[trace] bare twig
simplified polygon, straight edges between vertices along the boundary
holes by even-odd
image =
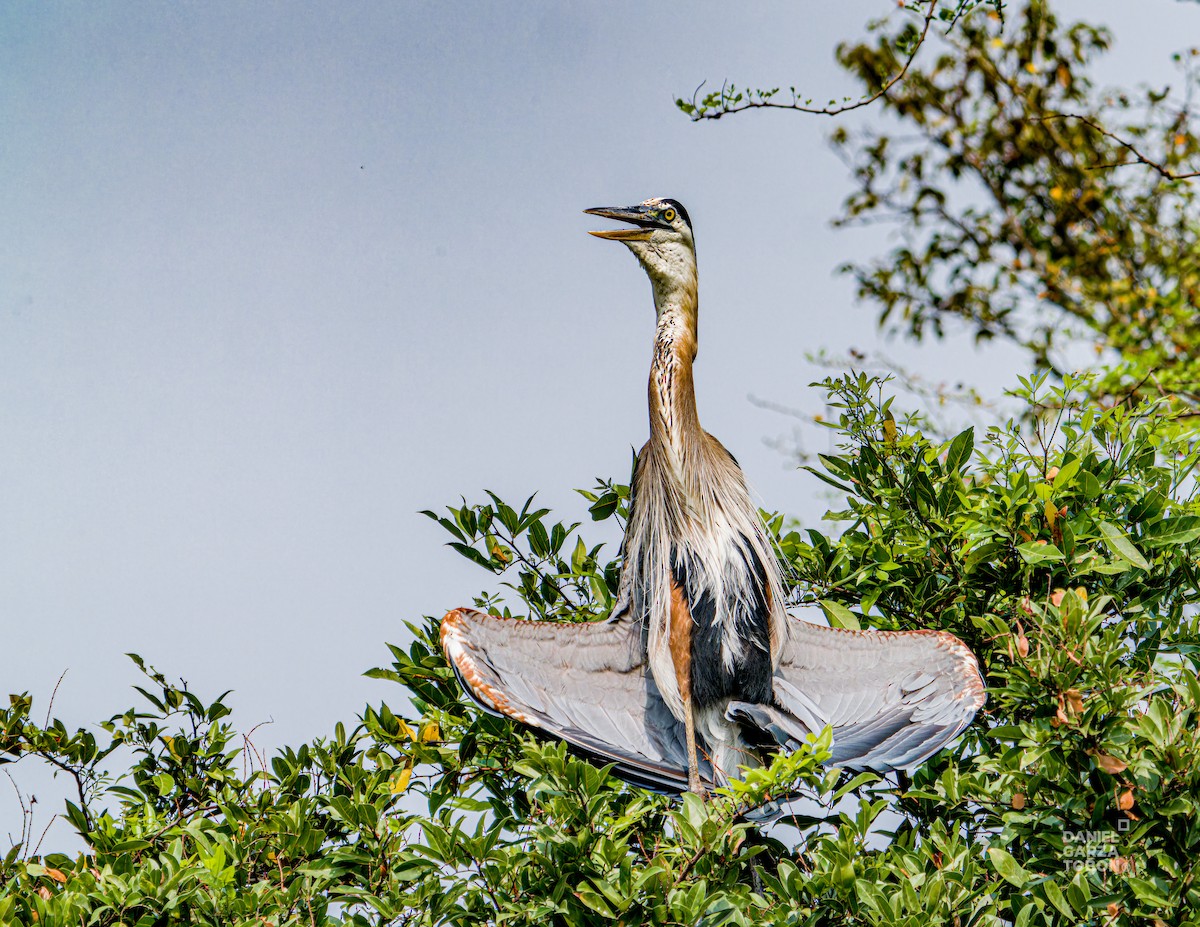
[[[58,815],[53,815],[42,832],[30,855],[35,858],[39,856],[41,847],[48,832],[58,818]]]
[[[32,823],[32,805],[25,802],[24,796],[12,775],[8,770],[3,770],[4,774],[9,780],[16,794],[17,800],[22,813],[22,829],[19,842],[24,847],[30,835]],[[10,833],[9,840],[13,839]]]
[[[274,723],[272,718],[257,724],[242,736],[244,744],[242,752],[243,766],[243,779],[248,778],[250,773],[254,771],[254,759],[247,760],[248,754],[257,759],[260,768],[265,772],[267,764],[264,757],[250,739],[259,729],[265,725]]]
[[[48,703],[46,716],[43,727],[48,727],[50,724],[52,710],[55,699],[60,686],[68,671],[66,668],[59,677],[52,692]]]
[[[1106,129],[1090,118],[1079,114],[1062,113],[1044,116],[1030,117],[1038,121],[1047,121],[1070,119],[1080,122],[1129,151],[1134,157],[1135,161],[1129,161],[1095,165],[1089,166],[1089,170],[1112,169],[1137,164],[1141,164],[1151,169],[1167,180],[1178,181],[1200,177],[1200,170],[1183,173],[1177,173],[1161,163],[1146,156],[1129,141]]]

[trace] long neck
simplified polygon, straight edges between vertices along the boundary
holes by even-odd
[[[700,440],[701,431],[696,409],[692,369],[697,350],[697,296],[694,278],[690,285],[666,287],[656,283],[654,289],[657,323],[649,385],[649,402],[651,442],[659,444],[676,462],[681,460],[689,443]]]

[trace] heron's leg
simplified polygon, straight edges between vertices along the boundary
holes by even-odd
[[[707,796],[699,773],[698,756],[694,710],[692,706],[690,696],[684,699],[686,745],[688,757],[688,774],[689,790],[703,798]]]

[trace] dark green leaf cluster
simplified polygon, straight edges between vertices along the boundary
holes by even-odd
[[[845,507],[826,516],[846,528],[836,540],[815,532],[785,537],[797,587],[811,598],[858,605],[853,620],[879,627],[951,629],[971,644],[985,669],[990,704],[968,733],[957,757],[945,752],[925,765],[895,801],[924,838],[946,826],[986,844],[986,867],[1003,880],[989,889],[1002,916],[1013,923],[1138,923],[1142,917],[1179,925],[1200,919],[1200,893],[1190,887],[1198,849],[1195,766],[1197,683],[1200,517],[1193,478],[1200,454],[1164,401],[1100,409],[1088,400],[1093,385],[1084,378],[1049,387],[1045,376],[1024,381],[1018,392],[1028,412],[976,440],[970,429],[943,443],[927,440],[909,416],[897,420],[874,380],[852,377],[826,382],[839,418],[840,451],[823,457],[818,475],[844,493]]]
[[[517,511],[489,491],[490,502],[449,507],[445,516],[428,510],[421,513],[438,522],[453,538],[449,546],[468,559],[497,575],[506,575],[505,585],[519,594],[522,615],[555,620],[576,620],[610,611],[617,588],[618,567],[615,561],[600,559],[604,544],[587,545],[577,531],[580,523],[545,522],[549,509],[533,509],[533,496]],[[590,491],[579,491],[591,504],[589,511],[594,522],[613,518],[622,526],[628,513],[629,487],[602,480]],[[492,596],[478,598],[476,604],[484,609],[498,602]]]
[[[332,737],[277,753],[266,766],[260,754],[228,725],[226,695],[207,703],[184,684],[174,684],[131,654],[153,686],[137,687],[146,704],[102,723],[108,742],[100,749],[92,732],[82,728],[69,735],[60,720],[39,725],[30,718],[30,699],[15,695],[5,716],[4,762],[16,762],[35,755],[73,776],[79,784],[79,803],[68,802],[65,815],[88,847],[78,855],[32,853],[33,847],[16,843],[0,868],[0,922],[54,924],[377,923],[379,913],[401,911],[387,887],[397,881],[391,872],[409,819],[396,809],[395,753],[381,748],[367,724],[349,733],[339,724]],[[114,779],[100,769],[101,760],[123,757],[125,769]]]
[[[861,376],[825,381],[838,420],[826,423],[842,437],[840,452],[820,456],[821,469],[806,468],[845,494],[845,507],[826,514],[827,521],[845,525],[836,543],[817,530],[780,538],[800,589],[811,599],[853,601],[891,627],[919,628],[931,612],[975,647],[985,646],[990,632],[978,623],[988,612],[1013,613],[1026,600],[1074,587],[1119,599],[1124,615],[1155,614],[1177,622],[1196,598],[1197,572],[1195,557],[1200,530],[1193,499],[1193,475],[1200,455],[1162,402],[1102,409],[1091,404],[1091,377],[1068,377],[1065,386],[1048,386],[1045,376],[1025,381],[1020,393],[1030,417],[989,429],[977,446],[973,427],[945,442],[931,441],[909,420],[896,422],[889,402],[871,399],[877,382]]]

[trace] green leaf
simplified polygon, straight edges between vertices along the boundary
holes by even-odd
[[[832,801],[836,802],[848,793],[855,790],[866,784],[880,781],[879,775],[873,772],[867,771],[859,773],[848,782],[837,789],[832,797]]]
[[[541,557],[548,556],[551,552],[551,548],[549,536],[543,524],[539,521],[534,521],[529,525],[528,532],[529,543],[532,551],[536,556]]]
[[[587,549],[582,538],[578,536],[576,544],[571,557],[571,568],[573,573],[577,574],[581,573],[587,558]]]
[[[993,561],[997,555],[1003,551],[1007,545],[1000,541],[991,541],[979,545],[968,552],[963,564],[964,571],[969,573],[985,562],[989,563]]]
[[[850,495],[854,495],[854,490],[850,487],[836,480],[827,474],[810,466],[805,465],[801,468],[809,472],[824,482],[833,487]]]
[[[1151,882],[1132,876],[1126,876],[1126,882],[1133,893],[1142,903],[1156,908],[1166,908],[1169,904],[1169,899],[1160,892],[1156,885]]]
[[[154,845],[149,841],[142,839],[127,839],[129,840],[119,841],[110,848],[113,853],[135,852],[151,848]]]
[[[991,847],[988,851],[990,860],[995,871],[1011,884],[1019,888],[1024,888],[1030,877],[1030,873],[1023,868],[1007,851],[997,847]]]
[[[1047,898],[1053,906],[1057,909],[1067,918],[1073,920],[1079,915],[1071,908],[1058,885],[1053,880],[1047,880],[1041,887]]]
[[[589,508],[589,513],[594,521],[601,521],[607,519],[617,510],[620,500],[619,496],[614,492],[606,492],[592,505]]]
[[[1108,544],[1114,554],[1131,565],[1146,571],[1150,570],[1150,565],[1128,537],[1111,523],[1102,521],[1097,525]]]
[[[1081,468],[1081,459],[1075,458],[1062,465],[1058,472],[1054,477],[1052,483],[1054,489],[1060,489],[1070,484]]]
[[[832,600],[823,599],[819,602],[832,627],[854,630],[860,630],[860,624],[858,618],[846,607]]]
[[[469,545],[456,542],[451,542],[447,544],[461,555],[475,563],[489,570],[493,569],[492,564],[488,557],[479,551]]]
[[[1031,565],[1052,561],[1065,561],[1065,556],[1057,546],[1047,543],[1029,542],[1018,546],[1017,549],[1023,559]]]
[[[616,913],[597,892],[589,888],[583,887],[575,895],[585,906],[606,918],[613,919],[616,917]]]
[[[948,472],[957,471],[964,467],[969,461],[974,448],[974,427],[972,426],[957,435],[951,442],[947,452],[946,467]]]
[[[1200,516],[1180,516],[1161,520],[1148,528],[1142,540],[1144,545],[1148,547],[1162,547],[1186,544],[1200,537]]]

